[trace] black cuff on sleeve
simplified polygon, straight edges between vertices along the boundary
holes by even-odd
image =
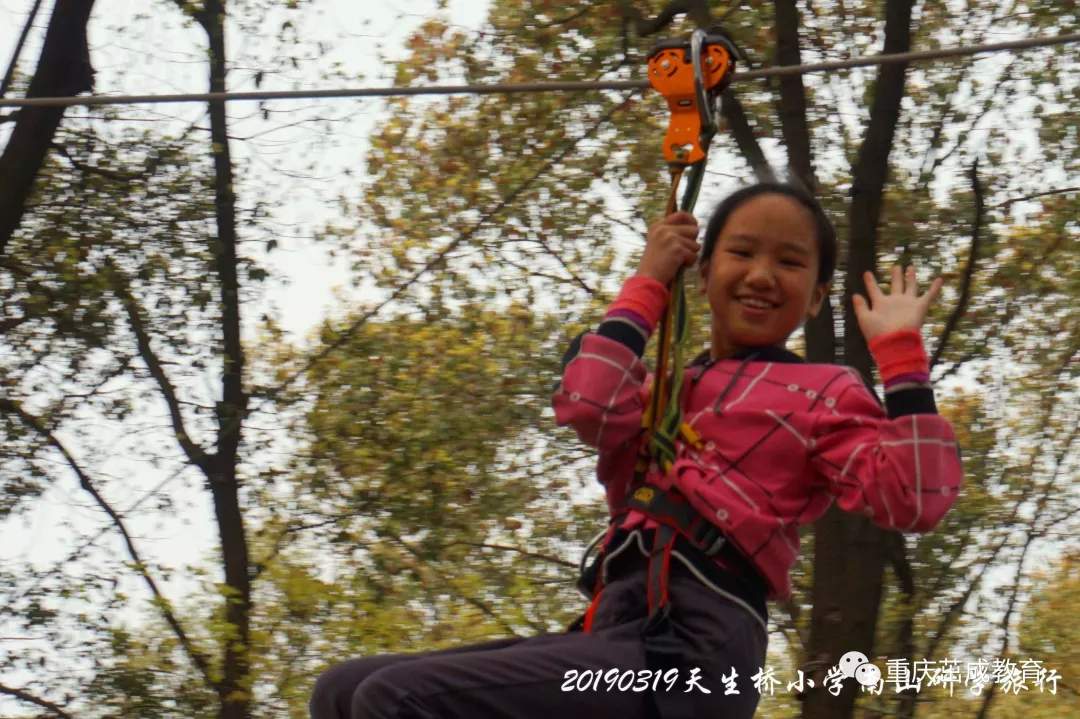
[[[914,387],[885,394],[885,402],[888,415],[891,418],[915,414],[937,414],[937,410],[934,395],[932,389],[927,387]]]
[[[561,361],[561,372],[565,372],[567,366],[577,355],[580,351],[583,336],[589,332],[587,330],[582,332],[573,339],[564,354]]]
[[[610,319],[602,322],[596,330],[596,334],[615,340],[628,347],[640,358],[644,353],[647,341],[642,330],[633,325],[629,320],[615,319]]]

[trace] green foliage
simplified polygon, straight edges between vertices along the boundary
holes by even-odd
[[[557,630],[583,611],[583,603],[572,587],[575,554],[603,520],[594,501],[578,493],[589,462],[567,436],[554,443],[547,436],[549,391],[557,377],[556,352],[537,350],[559,335],[558,326],[518,304],[504,307],[466,306],[453,313],[369,321],[310,368],[311,405],[291,431],[303,441],[287,477],[258,501],[275,516],[264,528],[257,543],[274,556],[259,586],[259,677],[273,685],[280,701],[294,707],[310,688],[310,677],[326,665],[353,656],[455,645],[499,636]],[[287,354],[272,359],[282,377],[290,374],[307,353]],[[321,344],[336,344],[349,319],[322,330]],[[284,671],[284,678],[270,682],[270,675]]]

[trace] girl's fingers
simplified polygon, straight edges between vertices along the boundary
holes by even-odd
[[[682,251],[688,255],[696,255],[698,248],[698,246],[695,240],[684,237],[679,239],[681,240],[679,244]]]
[[[687,246],[687,250],[689,255],[688,264],[694,264],[699,258],[701,247],[696,241],[691,241]]]
[[[696,217],[689,213],[680,211],[672,214],[666,218],[668,223],[672,225],[697,225]]]
[[[883,294],[877,284],[874,275],[868,271],[863,276],[868,298],[871,304],[876,304],[882,299]]]
[[[665,230],[665,236],[668,241],[676,242],[683,241],[695,241],[697,236],[697,231],[696,226],[684,225],[669,225]]]
[[[898,264],[894,264],[891,270],[890,294],[892,295],[904,293],[904,280],[902,267]]]
[[[927,306],[933,304],[939,296],[944,284],[943,278],[937,277],[932,282],[930,287],[924,296],[924,300]]]
[[[857,317],[865,314],[892,313],[914,301],[923,318],[931,305],[939,298],[945,282],[940,276],[932,280],[925,294],[920,295],[915,266],[905,268],[898,264],[891,267],[891,286],[887,298],[871,272],[865,272],[863,276],[866,288],[866,297],[854,293],[852,300]]]

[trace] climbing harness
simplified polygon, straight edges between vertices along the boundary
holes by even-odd
[[[584,631],[589,632],[610,567],[627,550],[634,551],[633,543],[647,556],[647,596],[649,616],[643,628],[646,663],[651,670],[661,671],[686,665],[684,642],[677,636],[670,620],[669,581],[674,557],[700,580],[752,614],[766,628],[766,584],[751,562],[726,537],[720,529],[697,512],[675,488],[665,490],[644,481],[653,461],[667,474],[676,458],[677,440],[701,449],[702,439],[682,417],[684,350],[690,333],[682,267],[668,287],[670,299],[659,330],[657,360],[649,401],[642,421],[644,434],[626,507],[614,514],[595,561],[586,568],[591,546],[583,558],[579,588],[593,599],[581,622]],[[671,115],[662,150],[673,178],[665,214],[692,211],[703,179],[709,145],[717,130],[715,103],[733,75],[737,49],[720,29],[696,30],[689,39],[660,42],[648,57],[649,82],[666,98]],[[688,698],[680,693],[652,692],[650,706],[654,718],[679,719],[692,716]],[[655,522],[656,529],[626,531],[620,528],[629,511],[639,512]],[[684,174],[688,175],[680,204],[677,191]],[[750,354],[736,373],[736,379],[751,358]]]

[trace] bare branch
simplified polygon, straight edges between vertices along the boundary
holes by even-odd
[[[1066,187],[1010,199],[1000,203],[991,206],[990,209],[999,209],[1006,208],[1018,202],[1023,202],[1047,196],[1080,192],[1080,187]]]
[[[561,255],[551,248],[541,235],[537,235],[536,240],[547,253],[556,259],[563,268],[582,289],[591,296],[596,296],[596,291],[592,288],[569,266]]]
[[[286,539],[289,535],[313,529],[317,529],[337,524],[347,519],[372,515],[370,510],[365,509],[352,512],[335,515],[321,521],[301,524],[289,524],[281,529],[266,557],[254,562],[252,568],[252,581],[258,578],[280,554],[284,548]]]
[[[0,684],[0,693],[15,697],[25,702],[33,704],[49,711],[54,715],[63,719],[74,719],[74,716],[55,703],[49,701],[35,696],[29,693],[24,690]]]
[[[601,211],[601,216],[607,220],[621,226],[637,235],[644,237],[646,229],[635,225],[630,222],[617,217],[606,211]],[[710,171],[706,171],[706,175],[721,174],[726,174]],[[730,177],[732,175],[726,175]]]
[[[1009,534],[1005,533],[1003,537],[993,549],[986,561],[980,563],[979,571],[958,599],[952,603],[942,615],[929,643],[926,655],[933,656],[939,644],[943,641],[949,630],[963,611],[971,597],[981,585],[983,578],[994,564],[994,560],[1009,541]]]
[[[940,382],[956,373],[962,366],[980,356],[985,348],[980,346],[967,352],[957,360],[949,364],[943,372],[936,378],[935,382]]]
[[[59,573],[69,564],[85,554],[86,550],[95,545],[98,540],[110,531],[110,527],[106,525],[84,540],[70,551],[65,558],[59,559],[50,570],[38,575],[36,581],[30,584],[19,594],[9,598],[8,606],[12,606],[16,603],[36,592],[46,579]],[[181,469],[174,472],[144,494],[119,514],[125,518],[150,498],[162,490],[165,485],[177,478],[188,465],[184,464]]]
[[[1014,610],[1019,597],[1025,562],[1032,543],[1034,539],[1034,533],[1029,533],[1023,547],[1017,568],[1016,579],[1012,589],[1006,611],[1001,622],[1003,633],[1000,651],[997,656],[1004,657],[1008,655],[1008,649],[1010,641],[1010,634],[1009,630]],[[998,683],[994,681],[985,694],[978,713],[976,719],[986,719],[988,713],[995,697]]]
[[[972,237],[967,264],[961,286],[961,290],[957,305],[947,321],[930,362],[930,368],[936,366],[946,348],[951,335],[967,309],[970,296],[970,290],[977,261],[985,210],[984,195],[978,176],[978,162],[977,158],[969,173],[972,184],[975,208],[972,224]]]
[[[1050,531],[1056,526],[1064,523],[1080,515],[1080,507],[1076,507],[1064,514],[1046,523],[1044,527],[1040,528],[1034,535],[1037,539],[1041,539],[1045,537],[1058,536],[1063,536]],[[1073,535],[1063,535],[1072,538]]]
[[[205,471],[208,467],[210,458],[207,452],[192,439],[187,431],[175,388],[165,372],[163,365],[150,344],[150,338],[138,303],[131,291],[129,280],[117,266],[110,261],[106,271],[110,279],[115,293],[123,305],[136,338],[139,353],[155,381],[168,407],[174,433],[181,448],[191,462]]]
[[[519,636],[512,626],[496,613],[490,606],[478,599],[467,595],[459,594],[465,601],[480,610],[483,614],[499,624],[511,635]],[[416,559],[424,563],[427,568],[440,578],[440,582],[448,582],[448,578],[423,557],[414,547],[398,537],[388,535],[388,539],[399,545]],[[542,627],[538,627],[529,622],[535,630],[542,630]]]
[[[1002,525],[1001,538],[988,557],[979,562],[980,570],[960,597],[946,610],[933,634],[926,655],[933,656],[938,646],[953,623],[963,610],[967,602],[981,584],[983,578],[992,567],[996,566],[994,560],[1012,538],[1011,528],[1026,500],[1025,496],[1020,496],[1014,504],[1010,516]],[[1053,494],[1053,488],[1060,476],[1064,463],[1064,459],[1069,453],[1076,438],[1080,432],[1080,425],[1074,425],[1065,446],[1056,458],[1055,470],[1043,490],[1032,516],[1036,518],[1042,516],[1046,503]],[[1041,537],[1045,531],[1059,522],[1065,521],[1075,513],[1071,512],[1065,516],[1059,518],[1040,529],[1030,525],[1024,551],[1026,552],[1032,541]],[[1053,408],[1053,404],[1044,402],[1042,407],[1043,417],[1048,417]],[[1042,424],[1048,428],[1050,423],[1045,421]],[[935,587],[934,595],[939,590]]]
[[[534,552],[517,547],[499,544],[481,542],[459,541],[455,541],[442,545],[443,547],[462,546],[468,546],[485,549],[493,549],[503,551],[519,553],[524,556],[544,561],[559,566],[568,567],[577,570],[578,564],[574,562],[550,555]]]
[[[753,169],[756,179],[760,182],[772,182],[776,180],[776,176],[757,140],[756,136],[742,105],[730,88],[723,91],[720,110],[722,115],[725,119],[741,153]]]
[[[1004,84],[1015,77],[1012,71],[1012,66],[1018,62],[1018,58],[1013,58],[989,95],[981,111],[975,114],[965,130],[957,134],[958,139],[951,149],[944,154],[936,157],[923,177],[928,178],[934,175],[938,169],[953,155],[968,142],[971,134],[982,119],[989,114],[992,108],[993,100],[997,93]],[[925,180],[919,184],[925,184]]]
[[[538,244],[550,255],[557,260],[570,277],[562,277],[537,270],[533,267],[529,267],[505,257],[501,260],[510,266],[525,272],[530,276],[548,279],[560,284],[565,283],[569,279],[580,287],[591,296],[596,296],[596,290],[589,286],[548,243],[544,241],[539,234],[529,238],[503,240],[499,243],[504,246],[514,243],[533,243]]]
[[[809,644],[809,635],[804,631],[800,630],[798,623],[801,613],[801,607],[791,598],[779,601],[778,604],[787,616],[788,621],[782,623],[777,619],[778,626],[790,642],[793,634],[798,643],[797,651],[800,655],[804,653]]]
[[[679,14],[685,14],[690,17],[697,27],[705,28],[712,24],[711,12],[707,0],[672,0],[652,19],[645,16],[631,0],[622,0],[620,4],[623,16],[627,20],[633,24],[636,32],[642,38],[656,33],[670,25]]]
[[[0,320],[0,336],[6,334],[15,329],[25,322],[29,320],[29,316],[25,315],[21,317],[16,317]]]
[[[201,17],[204,13],[204,11],[199,10],[199,5],[188,0],[173,0],[174,3],[181,12],[184,15],[198,21],[202,26],[203,22]]]
[[[0,84],[0,98],[5,97],[11,86],[22,50],[42,4],[42,0],[35,0],[34,4],[30,10],[16,45],[7,70]]]
[[[282,392],[320,361],[343,345],[364,325],[388,305],[395,301],[426,274],[440,265],[459,246],[470,239],[499,213],[507,207],[553,167],[571,153],[580,142],[592,136],[620,110],[625,107],[633,93],[615,104],[579,136],[566,143],[563,148],[548,159],[539,169],[506,195],[467,230],[451,241],[424,265],[401,284],[384,300],[357,318],[336,337],[311,356],[302,366],[276,386],[260,393],[263,398],[267,399]]]
[[[956,133],[957,141],[948,152],[935,158],[928,168],[923,170],[919,185],[926,184],[931,176],[942,164],[965,144],[980,120],[989,113],[995,96],[1007,82],[1012,81],[1023,74],[1015,71],[1014,67],[1019,61],[1020,57],[1014,57],[999,75],[981,110],[973,115],[972,119],[965,130]],[[985,23],[982,31],[976,34],[973,44],[982,44],[989,33],[994,31],[1006,21],[1018,15],[1014,13],[1017,5],[1016,0],[1012,0],[1007,7],[999,8],[1001,12],[991,16]],[[945,124],[952,116],[956,106],[954,102],[944,107],[933,132],[934,140],[930,143],[922,164],[925,169],[932,150],[936,149]],[[954,74],[953,87],[960,88],[967,72],[973,67],[973,61],[968,61],[961,70]],[[970,12],[968,16],[969,25],[975,19]],[[970,107],[970,101],[964,101],[964,108]],[[954,93],[952,97],[956,97],[958,93]]]
[[[528,267],[520,263],[508,258],[502,258],[501,261],[514,268],[526,273],[530,276],[550,280],[556,283],[562,283],[566,282],[567,278],[558,276],[537,270],[534,268]],[[586,287],[590,294],[594,293]]]
[[[544,29],[562,25],[568,24],[582,17],[595,8],[595,4],[589,3],[579,10],[569,15],[562,18],[557,18],[549,22],[536,24],[534,27],[540,29]]]
[[[121,182],[130,182],[134,180],[139,179],[140,175],[121,173],[83,163],[72,155],[66,146],[62,144],[53,144],[59,153],[69,161],[73,167],[85,174],[96,174],[106,178]]]
[[[1019,58],[1013,58],[1000,74],[980,111],[976,114],[966,130],[957,134],[958,142],[946,154],[935,157],[931,162],[930,156],[940,147],[940,141],[947,123],[952,117],[957,107],[955,100],[968,72],[972,69],[974,61],[969,59],[954,73],[953,84],[957,89],[943,106],[932,133],[932,139],[921,162],[920,185],[926,185],[934,172],[967,141],[970,134],[981,118],[987,114],[998,92],[1006,82],[1015,78],[1013,67]],[[999,26],[1004,19],[999,15],[991,18],[975,36],[974,45],[983,43],[989,31]],[[967,16],[967,25],[972,24],[976,19],[970,11]],[[1011,13],[1016,4],[1014,0],[1005,13]],[[964,102],[964,108],[970,108],[971,102]]]
[[[1020,511],[1026,500],[1026,496],[1019,496],[1014,503],[1009,517],[998,524],[1001,528],[999,533],[1000,539],[989,555],[978,559],[979,571],[961,596],[946,610],[932,635],[926,654],[932,657],[936,652],[936,648],[944,638],[950,627],[963,610],[967,602],[981,584],[983,578],[995,564],[995,559],[1011,540],[1013,523],[1019,515]],[[1040,499],[1039,509],[1034,512],[1035,517],[1039,517],[1046,500],[1051,496],[1053,487],[1058,478],[1064,458],[1070,450],[1078,430],[1075,426],[1063,451],[1058,457],[1054,475],[1048,481]],[[1041,407],[1043,417],[1047,417],[1053,409],[1053,404],[1045,401]],[[936,596],[941,590],[940,584],[930,591],[929,596]],[[1049,430],[1049,422],[1045,421],[1041,423]],[[1006,477],[1002,474],[1001,481],[1005,481]],[[1055,397],[1051,392],[1050,397]]]
[[[66,408],[77,400],[85,403],[101,393],[105,385],[127,372],[133,359],[132,355],[121,355],[116,367],[105,373],[85,392],[68,392],[60,400],[56,408],[56,415],[62,414]],[[2,329],[2,323],[0,323],[0,329]]]
[[[131,536],[122,518],[105,499],[94,485],[90,478],[66,447],[47,426],[44,421],[24,410],[20,404],[7,398],[0,398],[0,410],[16,416],[24,425],[33,430],[64,457],[65,461],[78,478],[81,487],[91,495],[97,504],[108,516],[122,537],[129,555],[135,567],[155,598],[154,603],[192,661],[200,671],[210,687],[216,687],[216,682],[211,673],[208,661],[190,640],[171,608],[171,604],[161,591],[137,549]]]

